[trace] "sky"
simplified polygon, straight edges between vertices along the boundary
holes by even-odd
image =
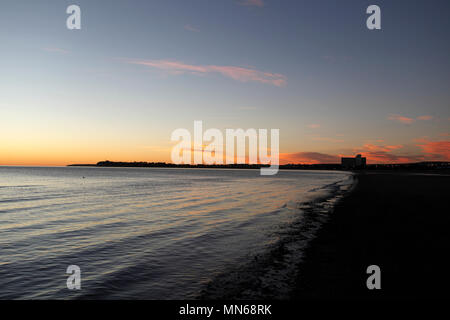
[[[280,163],[339,163],[339,157],[361,153],[369,163],[396,163],[435,160],[450,161],[450,26],[448,1],[280,0],[78,1],[2,0],[0,6],[0,165],[65,165],[73,163],[94,163],[107,159],[113,161],[171,161],[171,133],[180,127],[193,131],[194,120],[202,120],[204,128],[280,129]],[[370,30],[366,27],[367,7],[373,3],[381,7],[381,30]],[[68,30],[66,8],[73,3],[81,7],[81,30]]]

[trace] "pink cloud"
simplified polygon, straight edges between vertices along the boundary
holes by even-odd
[[[433,118],[433,116],[428,115],[425,115],[417,117],[417,120],[428,121],[428,120],[432,120]]]
[[[320,124],[308,124],[308,127],[312,129],[315,129],[320,128]]]
[[[416,142],[422,143],[417,145],[422,148],[428,160],[437,160],[450,161],[450,140],[440,141],[431,141],[424,139],[420,139]]]
[[[430,141],[426,139],[417,139],[415,141],[422,151],[415,154],[401,152],[404,147],[403,145],[376,145],[368,143],[360,147],[345,151],[347,155],[337,154],[329,154],[317,152],[307,152],[285,153],[280,153],[280,164],[295,163],[309,164],[326,163],[340,163],[342,156],[348,156],[352,157],[359,154],[367,158],[368,163],[388,164],[397,163],[409,163],[425,161],[450,161],[450,140],[438,141]]]
[[[403,145],[380,145],[366,144],[361,147],[349,151],[347,156],[354,156],[357,154],[362,154],[362,156],[366,157],[369,163],[400,163],[420,161],[423,159],[418,156],[397,155],[392,153],[392,151],[403,148]],[[341,161],[342,154],[329,154],[317,152],[299,152],[295,153],[284,153],[280,154],[280,164],[295,163],[311,164],[326,163],[340,163]]]
[[[201,31],[197,28],[189,24],[188,24],[184,26],[184,29],[190,31],[195,32],[199,32]]]
[[[397,155],[392,153],[384,152],[361,152],[362,156],[367,158],[367,162],[370,163],[388,164],[397,163],[405,163],[418,162],[423,160],[423,156],[419,155]]]
[[[390,116],[389,114],[388,120],[396,121],[405,124],[411,124],[417,121],[417,120],[424,121],[428,121],[433,119],[433,116],[429,115],[425,115],[419,116],[416,118],[412,118],[395,114],[391,114]]]
[[[128,60],[128,63],[136,64],[163,70],[168,72],[171,74],[179,74],[188,73],[196,75],[203,75],[211,73],[218,73],[226,77],[242,82],[257,82],[274,85],[280,87],[285,85],[287,80],[285,76],[280,74],[260,71],[255,69],[232,66],[204,65],[192,65],[177,61],[165,60]]]
[[[316,152],[298,152],[294,153],[280,153],[280,164],[295,163],[309,164],[328,163],[340,163],[340,156]]]
[[[263,0],[244,0],[240,2],[240,5],[246,6],[250,6],[263,7],[264,5],[264,4]]]
[[[361,154],[362,156],[367,158],[367,163],[406,163],[422,161],[424,160],[424,156],[419,154],[415,155],[407,154],[398,154],[396,150],[402,149],[404,145],[376,145],[368,143],[363,145],[362,147],[356,148],[353,150],[353,154]]]
[[[401,145],[387,145],[381,146],[370,144],[364,144],[362,148],[364,150],[378,152],[388,152],[399,149],[403,148],[403,146]]]
[[[415,119],[414,119],[407,117],[399,115],[393,114],[391,114],[388,118],[388,120],[396,121],[405,124],[411,124],[415,122]]]

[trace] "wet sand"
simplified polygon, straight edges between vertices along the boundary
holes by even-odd
[[[353,192],[338,203],[329,221],[322,228],[306,252],[305,261],[301,264],[294,299],[320,299],[324,298],[339,299],[355,298],[360,299],[445,298],[450,296],[450,258],[450,195],[449,191],[450,175],[368,172],[357,174],[358,183]],[[368,290],[366,284],[367,277],[366,268],[374,264],[381,268],[381,290]]]

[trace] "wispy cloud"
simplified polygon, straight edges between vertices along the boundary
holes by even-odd
[[[367,158],[368,163],[406,163],[422,161],[424,160],[424,154],[410,154],[403,152],[404,154],[397,152],[405,147],[402,145],[377,145],[366,143],[361,147],[355,148],[353,151],[354,154],[360,154]]]
[[[419,139],[415,141],[419,143],[417,146],[421,147],[423,151],[429,159],[434,160],[439,160],[450,161],[450,140],[438,141],[430,141],[426,139]]]
[[[312,129],[317,129],[321,127],[320,124],[308,124],[307,126]]]
[[[383,146],[378,145],[368,144],[364,144],[362,148],[364,151],[379,152],[388,152],[399,149],[403,148],[403,145],[381,145]]]
[[[425,115],[417,117],[417,120],[428,121],[428,120],[432,120],[433,118],[433,116],[429,115]]]
[[[280,164],[295,163],[308,164],[329,163],[340,163],[340,159],[338,155],[333,155],[317,152],[298,152],[294,153],[284,153],[280,154]]]
[[[434,117],[430,115],[424,115],[414,118],[403,116],[396,114],[392,114],[388,116],[388,120],[390,120],[405,124],[411,124],[417,121],[428,121],[433,119]]]
[[[378,145],[367,143],[359,147],[345,150],[344,154],[330,154],[318,152],[306,152],[280,153],[280,164],[295,163],[309,164],[326,163],[340,163],[341,156],[349,156],[353,157],[357,154],[361,154],[362,156],[367,158],[368,163],[388,164],[395,163],[407,163],[425,161],[450,161],[450,140],[432,141],[425,138],[415,140],[415,147],[419,147],[423,150],[412,153],[406,150],[405,146],[401,145],[388,144]]]
[[[184,29],[192,32],[200,32],[200,30],[196,27],[193,26],[189,24],[186,24],[184,27]]]
[[[243,0],[239,2],[240,5],[245,6],[250,6],[263,7],[264,5],[264,4],[263,0]]]
[[[69,51],[64,49],[53,47],[47,47],[42,49],[44,50],[44,51],[56,53],[67,54],[69,53]]]
[[[174,75],[186,73],[197,75],[202,75],[214,73],[217,73],[240,82],[257,82],[274,85],[280,87],[285,85],[288,79],[282,74],[260,71],[255,69],[233,66],[205,65],[197,65],[187,64],[179,61],[165,60],[127,60],[128,63],[146,66],[147,67],[163,70]]]
[[[415,122],[415,119],[399,115],[395,114],[392,114],[388,116],[388,120],[390,120],[405,124],[411,124]]]

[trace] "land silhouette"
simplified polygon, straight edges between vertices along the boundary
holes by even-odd
[[[288,164],[280,165],[278,169],[287,170],[365,170],[372,171],[376,170],[391,171],[415,171],[419,172],[423,171],[446,172],[450,171],[450,162],[436,161],[429,161],[427,162],[393,164],[368,164],[360,168],[348,168],[339,163],[303,164]],[[270,165],[254,164],[215,164],[211,165],[203,164],[177,164],[162,162],[146,162],[142,161],[138,162],[119,162],[106,160],[93,164],[71,164],[67,166],[107,167],[145,167],[168,168],[205,168],[228,169],[259,169],[263,167],[267,167]]]

